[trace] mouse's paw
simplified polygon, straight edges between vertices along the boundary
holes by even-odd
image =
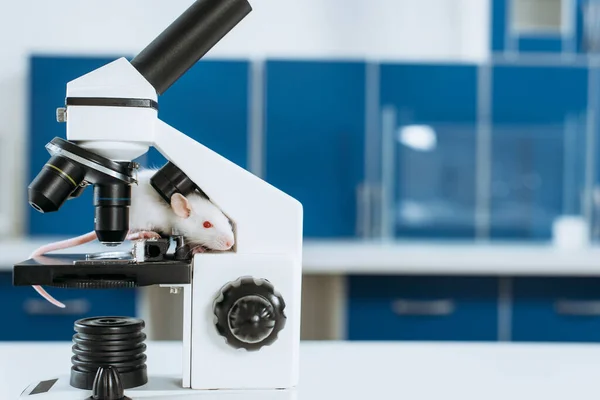
[[[158,233],[151,231],[141,231],[139,232],[131,233],[127,236],[127,240],[134,241],[132,240],[150,239],[154,238],[158,238],[162,237]]]
[[[204,253],[206,251],[204,247],[200,246],[199,246],[192,248],[192,255],[201,254],[199,253]]]

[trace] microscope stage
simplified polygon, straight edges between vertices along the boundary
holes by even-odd
[[[57,255],[46,255],[34,259],[30,259],[14,265],[13,272],[13,286],[20,286],[38,285],[71,288],[104,288],[133,287],[163,284],[167,285],[186,284],[191,283],[191,261],[183,261],[171,259],[165,259],[158,261],[148,261],[138,263],[132,260],[119,258],[109,259],[91,259],[85,254],[61,254]]]

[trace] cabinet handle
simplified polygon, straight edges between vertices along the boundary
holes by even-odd
[[[558,315],[579,316],[600,316],[600,300],[557,300],[554,305],[555,311]]]
[[[356,207],[356,232],[359,237],[367,238],[370,237],[371,218],[371,193],[370,186],[366,183],[362,183],[357,187],[356,194],[357,198]]]
[[[392,310],[398,315],[412,315],[435,316],[444,316],[451,315],[455,310],[455,305],[454,301],[449,299],[441,300],[415,300],[399,299],[392,302]]]
[[[390,105],[386,105],[382,108],[381,115],[381,128],[382,132],[381,145],[381,190],[382,194],[380,211],[381,237],[385,239],[390,239],[394,238],[394,232],[396,224],[395,198],[396,168],[395,170],[396,154],[396,141],[395,134],[398,127],[396,108]]]
[[[63,301],[66,307],[62,308],[57,307],[49,303],[45,300],[31,299],[27,299],[24,303],[24,309],[26,314],[31,315],[83,315],[90,311],[91,306],[89,301],[85,299],[76,299]]]

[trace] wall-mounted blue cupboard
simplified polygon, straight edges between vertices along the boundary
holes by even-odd
[[[371,197],[371,203],[382,202],[378,210],[393,237],[470,239],[483,232],[496,239],[548,239],[553,219],[560,214],[581,212],[581,196],[590,91],[588,66],[562,61],[549,66],[517,61],[488,65],[415,63],[384,63],[376,65],[378,80],[368,79],[369,65],[359,61],[305,60],[269,60],[264,64],[263,81],[251,80],[254,64],[243,60],[209,60],[198,63],[159,99],[159,118],[245,168],[262,164],[262,178],[298,199],[304,204],[305,218],[304,235],[308,238],[349,238],[359,236],[364,212],[360,189],[366,182],[369,169],[378,171],[378,185],[389,185],[390,196]],[[64,137],[64,126],[55,121],[55,109],[63,103],[66,82],[113,59],[109,57],[60,57],[38,56],[31,58],[30,101],[29,179],[33,178],[48,157],[44,145],[55,136]],[[28,233],[32,235],[73,235],[89,231],[93,215],[90,190],[79,199],[67,202],[58,213],[43,215],[28,209]],[[152,167],[161,166],[165,159],[153,149],[139,161]],[[489,224],[482,227],[476,215],[489,206]],[[264,91],[262,104],[250,104],[256,90]],[[387,112],[394,114],[391,129],[384,121]],[[489,157],[479,157],[482,147],[489,146]],[[251,127],[263,126],[262,132]],[[366,149],[373,152],[366,158]]]
[[[265,180],[302,202],[304,209],[304,232],[306,236],[318,238],[339,237],[349,238],[356,235],[357,213],[357,191],[364,178],[365,85],[366,67],[364,63],[356,62],[295,61],[270,61],[266,63],[265,126]]]
[[[491,237],[501,239],[550,239],[553,220],[562,214],[580,214],[582,201],[585,170],[585,143],[587,132],[588,78],[588,67],[565,65],[542,66],[513,63],[493,66],[491,72],[491,188],[490,194],[491,208]]]
[[[393,186],[392,220],[393,228],[389,230],[397,237],[473,238],[475,234],[476,135],[478,112],[478,70],[475,65],[461,64],[385,64],[380,66],[380,79],[379,86],[381,114],[391,110],[394,115],[394,132],[383,133],[382,153],[389,145],[395,149],[390,161],[384,160],[381,168],[392,174]],[[389,128],[382,121],[382,132]]]
[[[598,35],[595,31],[598,2],[594,0],[492,0],[490,4],[490,48],[493,53],[541,54],[580,54],[599,51]]]

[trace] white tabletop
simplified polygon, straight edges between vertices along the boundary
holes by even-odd
[[[407,400],[514,400],[521,399],[560,400],[569,399],[578,400],[597,399],[600,391],[600,345],[583,345],[571,344],[559,345],[494,343],[490,344],[468,343],[413,343],[303,342],[301,349],[301,379],[299,390],[299,400],[366,400],[402,399]],[[70,343],[43,344],[37,343],[1,343],[0,348],[0,400],[17,399],[24,388],[35,381],[69,374],[71,352]],[[147,351],[149,375],[179,375],[181,368],[181,344],[169,342],[149,342]]]

